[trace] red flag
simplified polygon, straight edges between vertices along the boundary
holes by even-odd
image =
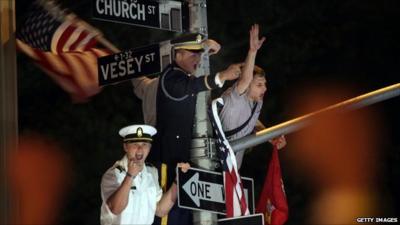
[[[288,217],[288,206],[286,197],[284,189],[284,185],[282,179],[277,147],[274,146],[271,159],[264,184],[263,189],[258,202],[256,209],[256,213],[264,213],[264,216],[266,224],[275,225],[279,225],[283,224],[287,221]]]
[[[96,42],[95,37],[100,33],[83,26],[84,22],[71,14],[67,15],[63,15],[62,11],[57,6],[37,0],[17,34],[17,48],[28,56],[60,86],[71,95],[73,101],[81,102],[96,94],[101,90],[98,84],[97,58],[112,53],[107,50],[94,49]]]

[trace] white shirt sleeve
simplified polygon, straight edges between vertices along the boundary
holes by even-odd
[[[108,170],[103,176],[101,183],[101,190],[103,201],[105,201],[106,202],[111,195],[117,190],[120,185],[117,180],[117,177],[115,173],[115,169],[110,169],[112,170]]]
[[[118,186],[119,186],[115,172],[115,169],[110,169],[103,175],[101,183],[101,197],[103,202],[102,203],[100,217],[100,223],[103,225],[107,225],[112,224],[112,221],[117,217],[111,211],[108,206],[107,203],[108,198],[117,190]]]
[[[217,73],[215,77],[215,82],[218,86],[219,87],[221,88],[222,86],[223,88],[224,82],[221,81],[220,77],[220,73]]]

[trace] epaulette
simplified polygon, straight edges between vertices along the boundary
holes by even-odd
[[[121,172],[119,173],[125,172],[125,170],[121,165],[117,165],[119,166],[116,166],[116,170],[117,169]]]
[[[121,172],[119,173],[126,172],[122,166],[120,165],[119,165],[114,168],[117,169]],[[132,187],[131,185],[131,190],[136,190],[136,186],[134,184]]]

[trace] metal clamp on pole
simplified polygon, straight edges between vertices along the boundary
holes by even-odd
[[[208,158],[212,160],[218,161],[218,157],[213,149],[215,149],[215,139],[211,138],[194,138],[196,139],[192,139],[191,146],[191,158],[195,159],[203,157]]]
[[[194,138],[196,139],[192,139],[191,146],[191,158],[194,159],[205,157],[207,157],[207,139],[205,138]]]
[[[212,161],[212,166],[208,169],[212,170],[219,167],[219,161],[218,156],[215,150],[215,139],[213,138],[196,138],[192,139],[192,146],[190,156],[190,160],[194,162],[197,162],[203,160]]]

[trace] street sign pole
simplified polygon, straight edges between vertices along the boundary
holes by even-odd
[[[212,129],[207,116],[207,102],[210,96],[210,91],[198,93],[197,100],[195,118],[191,151],[191,162],[200,168],[214,171],[219,161],[215,157],[215,148],[211,145]],[[188,0],[189,16],[190,20],[189,25],[189,29],[191,33],[200,33],[208,37],[206,0]],[[217,216],[216,214],[204,211],[193,211],[193,224],[217,224]],[[202,63],[196,72],[196,76],[203,76],[210,73],[208,55],[204,54],[202,57]]]

